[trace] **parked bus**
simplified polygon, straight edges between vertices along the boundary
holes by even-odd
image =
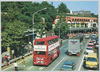
[[[33,58],[33,65],[46,65],[46,67],[49,63],[53,63],[51,62],[60,55],[60,48],[59,50],[60,44],[58,38],[60,37],[56,36],[49,36],[47,37],[42,38],[38,39],[35,39],[34,45]]]

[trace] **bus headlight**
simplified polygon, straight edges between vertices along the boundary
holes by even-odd
[[[37,63],[40,63],[40,61],[37,61]]]
[[[38,57],[35,59],[40,60],[40,58]]]
[[[44,58],[41,58],[41,60],[44,60]]]

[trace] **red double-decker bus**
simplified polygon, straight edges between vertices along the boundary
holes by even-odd
[[[33,65],[46,65],[46,67],[49,63],[53,63],[51,62],[60,55],[60,48],[59,50],[60,44],[58,38],[58,36],[50,36],[42,38],[38,39],[35,39],[34,45],[33,58]]]

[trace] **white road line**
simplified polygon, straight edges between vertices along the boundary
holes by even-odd
[[[80,71],[80,69],[84,60],[84,54],[83,57],[81,61],[81,63],[79,67],[78,71]]]
[[[63,59],[51,70],[53,71],[56,67],[64,58],[63,56]]]
[[[44,67],[40,67],[39,70],[41,71],[43,68]]]

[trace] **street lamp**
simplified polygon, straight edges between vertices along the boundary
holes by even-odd
[[[34,20],[34,15],[39,12],[48,8],[44,8],[39,10],[33,14],[33,47],[34,45],[34,23],[35,25]]]

